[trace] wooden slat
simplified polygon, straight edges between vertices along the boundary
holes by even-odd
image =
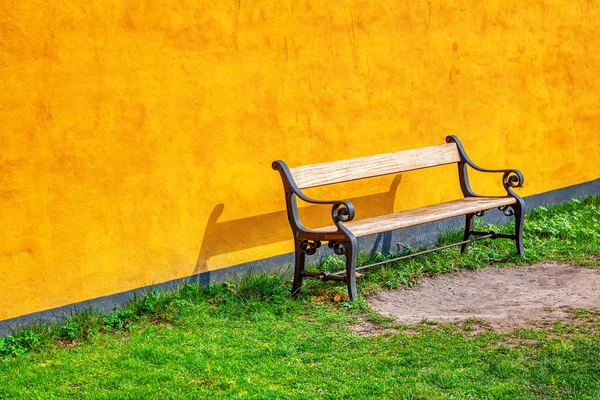
[[[479,198],[466,198],[405,211],[354,221],[344,224],[356,237],[360,237],[385,232],[396,229],[404,228],[445,219],[516,203],[515,199],[511,197],[492,198],[490,197],[483,197]],[[317,232],[332,232],[336,230],[335,226],[316,229]]]
[[[442,145],[365,157],[304,166],[290,169],[296,183],[301,189],[366,178],[448,164],[460,161],[460,156],[456,144],[451,143]]]

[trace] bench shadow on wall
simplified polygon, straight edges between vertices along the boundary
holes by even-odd
[[[262,246],[292,239],[291,231],[287,219],[287,214],[285,210],[256,216],[223,222],[218,221],[227,206],[218,203],[212,210],[207,224],[193,275],[209,272],[208,264],[211,257]],[[396,175],[392,181],[388,191],[349,199],[355,206],[357,210],[357,218],[362,219],[393,212],[394,204],[398,187],[402,179],[402,175]],[[317,205],[300,208],[300,217],[307,227],[315,228],[332,224],[329,216],[330,206]],[[371,252],[380,247],[383,252],[389,252],[391,244],[391,234],[381,234],[376,237]],[[292,247],[289,252],[294,252]]]

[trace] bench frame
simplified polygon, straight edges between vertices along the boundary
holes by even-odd
[[[344,200],[316,200],[305,195],[297,185],[290,170],[284,162],[279,160],[272,163],[273,169],[279,171],[284,187],[288,219],[294,236],[295,252],[295,267],[292,296],[299,294],[304,277],[318,278],[324,281],[332,280],[346,283],[350,300],[357,300],[356,279],[356,262],[358,249],[357,238],[344,224],[355,219],[355,209],[351,202]],[[446,142],[456,144],[460,159],[457,163],[458,167],[460,188],[464,197],[483,197],[476,194],[471,188],[468,177],[468,166],[479,172],[492,173],[502,173],[502,183],[508,197],[514,198],[516,203],[498,208],[505,216],[515,216],[515,234],[509,234],[494,232],[482,232],[473,230],[474,216],[483,216],[486,210],[465,214],[464,240],[458,243],[400,257],[361,267],[363,269],[453,246],[461,245],[461,253],[465,252],[470,242],[487,238],[507,238],[515,241],[517,252],[521,257],[524,253],[522,237],[525,208],[525,202],[512,190],[523,186],[524,178],[521,172],[515,169],[487,169],[479,167],[469,159],[457,136],[447,136]],[[311,204],[332,205],[331,214],[336,230],[331,232],[315,231],[305,228],[300,221],[296,198]],[[336,273],[305,271],[305,256],[315,254],[322,242],[326,242],[336,255],[346,255],[346,270]]]

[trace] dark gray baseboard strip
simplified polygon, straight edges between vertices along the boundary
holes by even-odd
[[[13,331],[35,323],[51,322],[60,321],[66,316],[88,308],[102,312],[111,312],[115,306],[122,306],[135,294],[142,295],[155,289],[162,290],[174,289],[185,283],[199,283],[203,285],[207,285],[224,281],[237,279],[251,273],[269,273],[290,274],[293,261],[293,253],[290,253],[213,271],[207,272],[176,280],[88,300],[69,305],[34,313],[6,320],[0,322],[0,336],[8,335]],[[359,239],[359,245],[362,251],[388,253],[395,250],[404,244],[410,245],[414,248],[431,245],[437,242],[441,233],[462,228],[464,223],[464,217],[450,219]],[[596,194],[600,193],[600,178],[592,181],[555,190],[531,196],[525,198],[527,209],[531,210],[540,205],[560,204],[573,198]],[[500,223],[507,220],[501,213],[495,210],[486,214],[486,221],[492,223]],[[326,252],[322,249],[315,257],[322,257]]]

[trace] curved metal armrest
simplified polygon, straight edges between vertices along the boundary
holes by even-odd
[[[287,193],[293,193],[304,201],[313,204],[332,204],[332,215],[333,221],[339,229],[338,223],[352,221],[355,215],[355,209],[351,202],[346,200],[319,200],[313,199],[304,194],[296,184],[288,167],[283,161],[277,160],[272,163],[272,168],[279,171],[282,177],[285,189]]]
[[[355,210],[353,205],[350,201],[346,200],[316,200],[309,197],[302,193],[299,189],[295,188],[294,193],[302,200],[309,203],[314,204],[332,204],[332,217],[335,224],[337,225],[338,222],[347,222],[353,220],[355,216]]]
[[[467,164],[472,168],[480,172],[493,173],[503,173],[503,187],[510,193],[509,191],[514,188],[519,188],[523,186],[524,182],[524,176],[519,170],[513,169],[486,169],[478,166],[467,156],[461,143],[457,137],[452,135],[446,137],[446,143],[456,143],[462,162]]]
[[[512,188],[519,188],[523,186],[524,182],[524,177],[520,170],[512,169],[488,169],[482,168],[476,165],[470,160],[466,159],[466,163],[471,167],[476,170],[480,172],[489,173],[503,173],[503,177],[502,179],[505,189]]]

